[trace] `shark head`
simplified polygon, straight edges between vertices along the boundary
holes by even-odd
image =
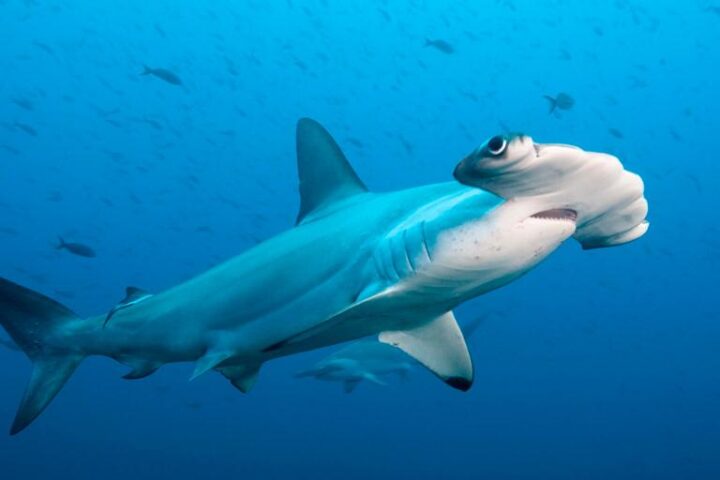
[[[453,175],[461,183],[485,189],[507,200],[507,209],[513,209],[513,213],[535,219],[572,222],[575,226],[573,236],[585,248],[596,248],[623,244],[643,236],[649,227],[647,220],[648,204],[644,197],[644,184],[639,176],[624,169],[616,157],[602,153],[588,152],[570,145],[535,143],[530,136],[519,134],[493,136],[458,164]]]
[[[643,183],[639,176],[625,170],[617,158],[607,154],[588,152],[576,147],[565,145],[536,144],[529,136],[513,134],[492,137],[460,162],[454,172],[455,178],[471,188],[443,203],[443,212],[433,218],[424,215],[423,229],[427,239],[428,262],[424,271],[419,272],[420,282],[446,297],[464,300],[507,284],[539,263],[569,238],[574,238],[586,249],[623,244],[640,237],[647,231],[647,203],[643,195]]]

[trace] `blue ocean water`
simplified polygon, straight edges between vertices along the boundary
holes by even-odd
[[[129,382],[119,379],[128,369],[105,358],[88,358],[46,411],[29,429],[14,437],[0,435],[0,479],[389,478],[720,479],[720,335],[717,129],[719,125],[720,4],[712,0],[591,2],[510,0],[447,2],[438,0],[128,1],[0,0],[0,276],[44,293],[85,316],[105,312],[121,298],[126,284],[160,292],[292,226],[298,209],[294,130],[298,117],[314,117],[332,132],[367,185],[378,192],[449,180],[456,163],[490,136],[508,129],[524,131],[538,141],[567,143],[613,154],[645,180],[651,227],[646,237],[620,248],[584,251],[572,241],[519,281],[460,307],[459,320],[487,317],[470,341],[476,371],[474,387],[466,394],[450,389],[420,367],[386,387],[367,383],[346,395],[338,385],[293,377],[335,348],[286,357],[264,365],[256,389],[243,396],[215,373],[187,382],[192,365],[169,365],[145,380]],[[0,347],[0,422],[10,425],[30,373],[30,363],[20,352]],[[58,236],[92,246],[98,256],[86,258],[55,249]],[[551,113],[546,98],[563,92],[575,99],[572,108]],[[174,72],[182,85],[141,74],[145,65]]]

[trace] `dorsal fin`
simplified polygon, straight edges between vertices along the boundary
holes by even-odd
[[[106,316],[103,326],[103,328],[106,326],[114,314],[118,311],[135,305],[152,296],[149,292],[133,286],[128,286],[126,289],[126,296],[116,305],[110,310]]]
[[[298,121],[296,136],[297,159],[299,179],[299,187],[301,200],[299,213],[297,219],[297,224],[301,223],[307,216],[336,202],[367,191],[366,187],[357,175],[339,147],[330,134],[317,122],[308,118],[303,118]]]
[[[126,289],[126,296],[122,303],[126,303],[135,299],[146,296],[150,295],[150,293],[140,288],[132,286],[128,286]]]

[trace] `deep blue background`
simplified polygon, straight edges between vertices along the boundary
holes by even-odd
[[[451,390],[422,370],[386,388],[366,384],[348,396],[336,385],[291,378],[330,350],[291,357],[265,365],[255,390],[243,397],[218,375],[208,374],[188,384],[191,365],[171,365],[147,380],[131,383],[119,379],[126,369],[106,359],[88,359],[42,417],[19,437],[0,436],[0,478],[142,479],[185,478],[720,478],[720,362],[718,168],[720,4],[713,0],[580,2],[515,0],[447,2],[438,0],[369,1],[299,0],[274,1],[0,0],[0,275],[50,295],[85,316],[106,311],[130,284],[158,292],[292,225],[298,205],[294,153],[294,123],[299,116],[313,116],[331,129],[368,185],[380,191],[450,179],[455,162],[504,126],[529,133],[538,141],[570,143],[615,154],[645,179],[652,226],[645,239],[621,248],[584,252],[571,241],[538,269],[516,283],[459,309],[460,320],[491,314],[471,342],[477,371],[475,386],[467,395]],[[10,425],[30,370],[23,355],[3,348],[0,352],[0,422]],[[87,260],[52,248],[58,234],[94,246],[99,257]],[[183,88],[139,75],[143,64],[171,69],[183,78]],[[577,100],[574,108],[554,117],[542,95],[565,91]],[[424,46],[425,37],[445,39],[456,48],[451,55]]]

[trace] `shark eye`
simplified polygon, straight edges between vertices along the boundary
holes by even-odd
[[[487,150],[491,155],[496,156],[502,155],[505,151],[507,147],[508,143],[506,139],[502,136],[493,136],[487,143]]]

